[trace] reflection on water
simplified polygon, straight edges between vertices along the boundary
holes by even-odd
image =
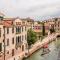
[[[42,56],[41,57],[42,49],[39,50],[33,54],[28,58],[25,60],[57,60],[59,50],[60,46],[60,41],[58,37],[57,41],[55,41],[49,44],[50,53],[49,51],[49,53]]]

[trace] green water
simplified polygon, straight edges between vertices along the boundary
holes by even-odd
[[[50,53],[49,51],[49,53],[42,56],[41,55],[43,51],[42,49],[39,50],[30,56],[29,58],[25,59],[26,60],[57,60],[60,47],[60,38],[58,38],[57,41],[55,41],[49,44]]]

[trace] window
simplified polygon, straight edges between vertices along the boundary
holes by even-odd
[[[26,30],[26,25],[25,27],[25,32]]]
[[[18,41],[18,37],[16,37],[16,46],[18,44],[17,39]]]
[[[16,27],[16,34],[18,31],[18,27]]]
[[[16,22],[16,25],[21,25],[21,22]]]
[[[0,53],[2,50],[2,43],[0,43]]]
[[[12,49],[12,56],[14,56],[14,49]]]
[[[0,29],[0,38],[1,36],[1,27]]]
[[[25,41],[27,38],[25,34],[25,36]]]
[[[4,38],[3,41],[4,43]]]
[[[14,44],[14,36],[12,39],[12,44]]]
[[[9,54],[9,51],[6,53]]]
[[[19,35],[18,37],[18,44],[19,42]]]
[[[23,31],[23,26],[22,28],[22,33]]]
[[[24,37],[22,34],[22,42],[24,38]]]
[[[21,27],[16,27],[16,33],[21,33]]]
[[[21,33],[21,27],[19,27],[19,31],[17,31]]]
[[[19,26],[18,28],[18,33],[19,31]]]
[[[13,59],[15,60],[15,58]]]
[[[26,49],[28,49],[28,45],[26,43],[25,45]]]
[[[59,28],[58,29],[59,31]]]
[[[40,29],[40,26],[38,26],[38,29]]]
[[[22,45],[22,51],[24,51],[24,45]]]
[[[12,27],[12,33],[14,33],[14,27]]]
[[[20,44],[21,42],[21,36],[19,38],[20,40]]]
[[[20,37],[18,37],[20,36],[16,37],[16,46],[20,41]]]
[[[59,28],[59,23],[58,26]]]
[[[9,46],[9,39],[7,39],[7,46]]]
[[[7,28],[7,34],[9,34],[9,28]]]
[[[56,23],[55,26],[56,28]]]

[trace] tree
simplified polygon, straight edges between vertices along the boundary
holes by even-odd
[[[50,29],[50,32],[51,34],[55,32],[55,30],[54,29]]]
[[[37,37],[35,32],[31,29],[29,29],[27,33],[27,42],[29,46],[30,46],[36,42]]]
[[[44,22],[42,22],[42,35],[45,36],[45,29]]]
[[[36,22],[39,24],[41,24],[41,22],[39,21]]]
[[[55,32],[54,25],[52,25],[50,29],[50,32],[51,34]]]

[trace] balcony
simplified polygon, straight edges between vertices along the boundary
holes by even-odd
[[[16,34],[21,34],[21,32],[16,32]]]
[[[15,46],[16,50],[19,46],[21,49],[21,46],[23,42],[16,44]]]

